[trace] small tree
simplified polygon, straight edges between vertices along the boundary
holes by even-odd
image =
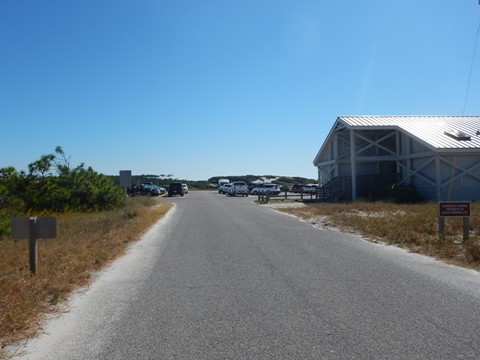
[[[123,197],[121,189],[115,185],[110,177],[95,172],[91,167],[85,168],[83,163],[72,169],[70,163],[70,157],[66,156],[62,148],[57,146],[54,154],[42,155],[40,159],[28,165],[28,174],[16,172],[13,167],[0,169],[0,209],[14,209],[19,212],[24,212],[29,210],[42,211],[89,210],[100,210],[113,208],[121,204]]]

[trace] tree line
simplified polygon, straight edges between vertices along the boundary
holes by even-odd
[[[115,184],[111,177],[96,172],[90,167],[86,167],[83,163],[75,167],[71,167],[70,160],[61,147],[57,146],[54,154],[43,155],[37,160],[28,165],[28,171],[18,171],[13,167],[0,168],[0,236],[9,232],[10,222],[11,217],[25,214],[74,211],[97,211],[111,209],[120,205],[123,200],[123,190]]]

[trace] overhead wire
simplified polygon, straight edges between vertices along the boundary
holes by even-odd
[[[473,69],[476,52],[477,45],[480,31],[480,19],[478,27],[477,32],[474,49],[472,59],[469,76],[468,79],[467,87],[465,96],[463,109],[462,114],[463,116],[465,113],[466,105],[469,91],[470,85]],[[479,1],[479,6],[480,4],[480,0]]]

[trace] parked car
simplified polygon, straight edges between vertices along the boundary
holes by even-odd
[[[261,193],[261,190],[265,184],[261,183],[259,184],[255,184],[250,190],[250,194],[255,195],[259,195],[257,194]]]
[[[268,193],[273,196],[279,195],[281,191],[280,186],[276,184],[264,184],[259,193],[261,194],[265,194]]]
[[[298,193],[302,192],[303,185],[304,186],[306,185],[304,184],[294,184],[290,190],[290,191],[294,193]]]
[[[178,182],[174,182],[169,185],[168,192],[168,196],[170,197],[174,195],[177,195],[184,196],[184,192],[182,184]]]
[[[230,183],[229,179],[219,179],[218,182],[218,192],[221,193],[222,193],[221,189],[224,184],[229,183]]]
[[[156,193],[157,192],[160,194],[158,195],[162,195],[166,193],[166,189],[157,185],[150,183],[143,183],[142,185],[143,187],[151,189],[152,191]]]
[[[318,185],[314,184],[308,184],[302,187],[302,192],[307,193],[316,193],[318,188]]]
[[[188,194],[189,192],[189,190],[187,184],[182,184],[183,189],[184,193],[184,194]]]
[[[233,185],[230,183],[224,183],[219,189],[219,193],[223,194],[227,194],[228,193],[228,189]]]
[[[157,196],[161,195],[161,194],[160,190],[149,185],[139,184],[141,185],[134,185],[128,188],[127,189],[127,194],[130,196]]]
[[[263,185],[263,183],[251,183],[247,185],[249,186],[248,187],[249,191],[250,191],[254,188],[260,185]]]

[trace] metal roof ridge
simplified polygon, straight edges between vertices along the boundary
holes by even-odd
[[[373,115],[369,114],[371,115],[341,115],[337,117],[342,118],[353,118],[351,117],[366,118],[377,117],[382,118],[382,117],[386,118],[399,117],[454,117],[458,118],[475,117],[480,117],[480,115],[428,115],[418,115],[420,114],[414,115]]]

